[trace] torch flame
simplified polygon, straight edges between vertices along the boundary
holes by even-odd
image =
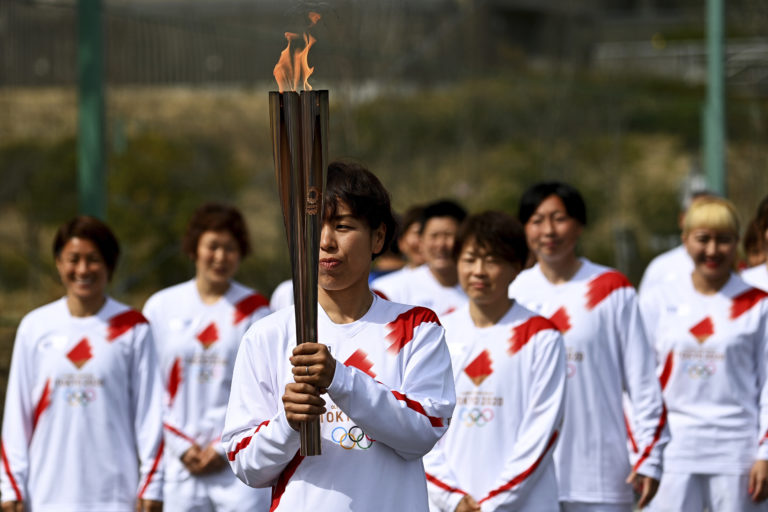
[[[285,36],[288,42],[286,48],[281,52],[280,57],[273,71],[273,74],[277,82],[279,92],[281,93],[287,90],[296,91],[301,81],[305,91],[313,90],[308,81],[309,76],[313,73],[314,67],[308,66],[308,53],[310,49],[316,41],[313,36],[305,32],[303,35],[304,47],[300,50],[292,47],[292,43],[300,38],[297,33],[286,32]],[[320,19],[321,15],[312,11],[308,16],[311,22],[309,28],[315,25]]]

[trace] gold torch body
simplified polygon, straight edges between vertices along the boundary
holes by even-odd
[[[293,92],[269,92],[269,99],[274,163],[291,262],[297,343],[318,342],[317,329],[317,300],[319,247],[323,208],[322,202],[327,163],[328,101],[328,90]],[[321,451],[319,420],[300,423],[301,456],[320,455]]]

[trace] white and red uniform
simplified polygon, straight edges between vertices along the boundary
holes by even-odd
[[[646,268],[638,288],[638,293],[640,296],[660,283],[669,283],[681,278],[688,278],[694,269],[694,264],[683,244],[658,255],[652,260]]]
[[[441,317],[454,311],[467,304],[468,298],[459,285],[448,287],[441,285],[433,275],[426,264],[414,269],[392,276],[388,275],[374,281],[371,285],[371,289],[382,294],[387,299],[398,303],[416,305],[431,309]]]
[[[294,301],[293,292],[293,281],[290,279],[282,281],[274,290],[270,298],[269,306],[272,311],[277,311],[285,307],[292,305]]]
[[[755,287],[768,292],[768,265],[764,264],[761,264],[756,266],[743,270],[740,275],[745,282]]]
[[[181,461],[182,455],[195,444],[203,448],[213,445],[223,457],[227,456],[220,442],[228,400],[235,358],[243,335],[256,320],[270,313],[266,298],[233,280],[225,295],[212,305],[201,301],[194,279],[155,293],[147,302],[143,311],[150,322],[160,357],[163,381],[167,384],[164,414],[165,440],[167,451],[165,462],[165,510],[172,511],[208,506],[210,510],[268,511],[270,499],[269,492],[244,486],[229,469],[202,476],[193,476]]]
[[[299,434],[289,426],[281,400],[286,384],[294,381],[289,357],[296,343],[294,308],[286,308],[258,322],[246,333],[237,358],[223,439],[232,468],[243,481],[252,486],[273,488],[272,510],[326,510],[330,511],[373,510],[380,512],[424,511],[429,507],[422,458],[446,431],[455,403],[455,396],[449,353],[444,340],[444,331],[432,310],[392,303],[375,296],[372,305],[363,318],[348,324],[334,324],[320,306],[318,317],[318,339],[328,346],[337,362],[333,379],[324,396],[327,411],[321,421],[321,456],[299,457]]]
[[[465,494],[471,495],[485,511],[526,511],[555,512],[559,510],[553,452],[560,432],[565,404],[566,362],[563,341],[557,328],[549,321],[515,303],[502,319],[491,327],[479,328],[473,323],[467,306],[445,317],[443,323],[451,356],[456,386],[457,405],[451,427],[425,460],[432,510],[452,512]]]
[[[521,273],[510,286],[510,294],[525,306],[550,319],[563,334],[567,355],[568,387],[563,431],[555,455],[560,501],[565,502],[624,504],[629,509],[633,496],[631,486],[624,481],[633,469],[640,474],[658,479],[661,475],[662,451],[668,439],[666,417],[659,384],[655,371],[655,357],[647,340],[636,302],[635,290],[621,273],[582,258],[580,268],[569,282],[554,285],[544,276],[538,265]],[[640,453],[634,465],[630,464],[627,446],[627,432],[622,405],[622,391],[627,391],[633,410],[634,438]]]
[[[32,311],[23,318],[16,335],[6,396],[2,435],[3,466],[1,484],[2,501],[24,501],[28,512],[134,512],[137,499],[162,500],[162,392],[154,344],[146,319],[138,312],[110,298],[95,316],[73,317],[63,298]]]
[[[675,494],[686,497],[684,489],[669,489],[679,479],[673,475],[721,475],[746,476],[756,459],[768,459],[768,386],[766,382],[766,366],[768,359],[768,293],[748,285],[737,274],[733,274],[720,292],[705,296],[695,290],[691,279],[676,282],[674,286],[657,286],[641,299],[641,310],[659,360],[660,374],[672,438],[664,453],[664,475],[658,495],[652,503],[654,510],[670,510],[668,500]],[[747,485],[730,485],[712,493],[716,502],[718,493],[725,495],[740,494],[743,501],[734,509],[709,504],[710,510],[748,510]]]

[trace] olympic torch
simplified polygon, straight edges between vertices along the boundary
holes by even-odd
[[[306,66],[306,54],[314,39],[305,34],[305,49],[291,58],[291,42],[297,37],[293,34],[286,34],[289,43],[275,69],[280,91],[269,91],[270,121],[275,169],[291,262],[297,343],[317,342],[317,298],[319,247],[322,211],[322,201],[327,163],[327,138],[329,111],[327,90],[312,91],[306,79],[313,69]],[[300,456],[321,455],[319,420],[300,423]],[[305,91],[296,92],[295,87],[303,74]],[[287,76],[296,78],[291,85],[294,90],[284,90]],[[298,67],[303,73],[296,73]]]

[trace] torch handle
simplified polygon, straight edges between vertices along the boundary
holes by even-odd
[[[316,420],[299,423],[300,445],[299,455],[303,456],[321,455],[320,434],[320,423],[319,419],[315,419]]]

